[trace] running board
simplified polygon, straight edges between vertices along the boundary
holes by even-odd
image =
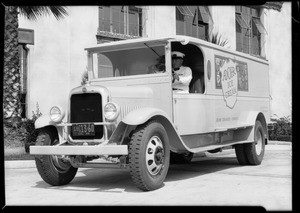
[[[210,145],[202,147],[192,148],[189,150],[194,153],[202,152],[210,150],[215,150],[213,149],[221,148],[227,146],[229,146],[237,144],[249,143],[253,143],[255,141],[249,140],[246,140],[242,141],[235,141],[223,142],[219,144]]]
[[[249,128],[254,126],[252,125],[245,125],[247,126],[243,125],[239,125],[241,126],[227,127],[222,127],[216,128],[214,132],[223,132],[227,131],[240,129],[244,129]]]

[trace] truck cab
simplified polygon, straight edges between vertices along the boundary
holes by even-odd
[[[175,36],[166,38],[141,38],[101,44],[87,48],[87,68],[88,78],[85,84],[70,90],[67,110],[57,105],[52,107],[49,114],[41,117],[35,122],[35,128],[40,132],[35,145],[30,147],[30,153],[34,155],[38,171],[42,178],[51,185],[61,185],[69,183],[75,177],[78,167],[104,168],[128,168],[133,181],[139,189],[146,191],[162,188],[170,163],[189,163],[195,153],[208,151],[213,153],[220,151],[225,147],[234,148],[239,163],[243,165],[258,165],[262,162],[267,141],[267,125],[270,121],[269,78],[268,61],[232,50],[195,38],[184,36]],[[188,93],[179,93],[172,89],[172,62],[171,54],[174,50],[185,54],[183,65],[191,68],[192,74]],[[160,60],[159,72],[152,72],[150,68]],[[68,121],[63,121],[65,114]]]

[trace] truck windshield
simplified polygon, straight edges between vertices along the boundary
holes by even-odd
[[[108,51],[100,53],[93,53],[93,63],[94,73],[97,78],[113,77],[122,76],[140,75],[153,73],[150,69],[153,65],[157,64],[163,58],[164,60],[164,45],[148,46],[150,45],[145,44],[145,46],[140,48],[132,49],[115,50],[110,52]]]

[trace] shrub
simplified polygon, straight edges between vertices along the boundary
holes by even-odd
[[[15,117],[3,120],[4,128],[4,142],[6,147],[25,147],[25,152],[28,153],[29,151],[29,146],[34,144],[36,140],[38,133],[38,132],[35,128],[34,124],[38,117],[39,117],[43,114],[39,111],[39,107],[37,103],[37,108],[36,112],[32,112],[33,114],[31,119],[22,119],[18,117]]]
[[[285,116],[280,118],[275,114],[276,117],[271,118],[271,121],[274,122],[274,129],[268,131],[270,140],[287,141],[292,141],[292,124],[290,116]]]
[[[38,103],[36,112],[32,111],[33,115],[32,114],[32,119],[27,119],[22,122],[22,127],[24,134],[24,144],[26,153],[30,152],[29,151],[29,147],[30,145],[34,145],[39,132],[36,130],[34,125],[35,121],[43,114],[39,111]]]
[[[82,75],[81,81],[81,85],[87,84],[86,83],[88,80],[88,72],[89,71],[85,70]]]

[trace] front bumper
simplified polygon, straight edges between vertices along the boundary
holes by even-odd
[[[95,155],[128,155],[128,146],[126,145],[84,145],[80,146],[76,145],[61,145],[59,146],[30,146],[30,154],[33,155]]]

